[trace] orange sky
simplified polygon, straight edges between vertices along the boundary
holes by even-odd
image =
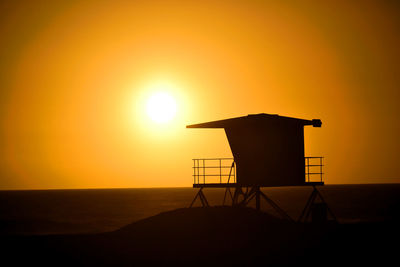
[[[2,1],[0,7],[0,189],[132,187],[159,187],[192,186],[192,158],[232,156],[223,130],[201,130],[185,129],[186,124],[215,120],[256,113],[270,113],[307,119],[320,118],[324,124],[322,128],[306,127],[306,155],[326,156],[325,179],[326,184],[400,182],[400,109],[398,104],[400,97],[400,25],[399,6],[393,1],[199,1]],[[156,86],[164,86],[176,99],[178,107],[176,118],[170,123],[162,126],[154,124],[145,114],[145,102]]]

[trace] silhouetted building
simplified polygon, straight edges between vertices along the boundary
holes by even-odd
[[[307,218],[309,214],[308,210],[317,210],[313,205],[316,197],[319,196],[324,204],[322,197],[314,186],[324,184],[322,177],[323,157],[304,157],[304,126],[321,127],[322,123],[320,119],[307,120],[268,114],[255,114],[246,116],[197,124],[190,125],[186,128],[220,128],[224,129],[234,158],[216,158],[208,159],[204,158],[194,159],[193,174],[194,180],[193,187],[201,188],[190,206],[199,198],[204,206],[209,206],[208,202],[202,190],[208,187],[226,188],[223,205],[229,192],[233,205],[247,205],[254,197],[256,201],[256,208],[260,210],[260,195],[268,202],[284,217],[288,217],[285,212],[281,209],[261,191],[259,187],[292,186],[299,186],[312,185],[314,190],[299,220]],[[315,215],[324,214],[320,205]],[[229,189],[235,188],[233,196]]]
[[[297,186],[306,184],[305,175],[304,136],[304,126],[311,125],[314,127],[321,127],[321,120],[306,120],[267,114],[259,114],[192,125],[187,126],[187,128],[224,128],[236,165],[237,184],[243,186]]]

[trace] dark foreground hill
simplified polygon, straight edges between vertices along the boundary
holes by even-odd
[[[396,222],[342,225],[333,223],[320,226],[288,222],[250,208],[213,207],[207,208],[177,209],[138,221],[113,232],[87,235],[12,236],[2,237],[2,259],[14,264],[89,265],[118,265],[138,266],[158,265],[215,266],[296,265],[303,264],[320,266],[374,264],[382,266],[396,259],[397,245],[399,234]]]

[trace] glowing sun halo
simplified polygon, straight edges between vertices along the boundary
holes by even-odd
[[[170,121],[175,117],[177,109],[175,99],[169,94],[165,92],[159,92],[152,94],[149,98],[147,102],[147,114],[154,122],[159,123],[166,123]]]

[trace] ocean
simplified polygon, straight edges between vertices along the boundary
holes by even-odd
[[[93,233],[113,231],[133,222],[166,211],[189,206],[198,190],[191,188],[149,188],[145,189],[92,189],[70,190],[35,190],[13,191],[0,191],[0,235],[35,235],[58,234]],[[365,184],[363,185],[325,185],[318,188],[327,203],[337,219],[341,223],[376,222],[396,220],[399,218],[400,204],[400,184]],[[294,219],[299,217],[312,191],[312,187],[282,187],[278,188],[266,188],[262,191]],[[210,205],[221,205],[224,195],[224,189],[203,189]],[[272,208],[265,201],[261,205],[264,211],[278,216]]]

